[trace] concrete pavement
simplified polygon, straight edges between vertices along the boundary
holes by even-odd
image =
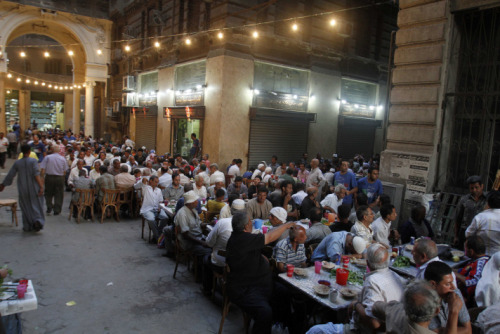
[[[221,316],[221,305],[202,295],[192,273],[186,270],[186,265],[179,265],[177,280],[172,278],[175,261],[161,256],[164,252],[140,238],[141,219],[124,219],[119,222],[109,218],[101,225],[97,217],[93,223],[82,219],[78,225],[74,219],[68,221],[70,193],[65,192],[62,215],[56,216],[46,216],[46,226],[40,233],[27,233],[22,231],[21,211],[17,211],[19,227],[11,226],[9,210],[5,208],[0,209],[0,265],[7,264],[13,270],[15,278],[24,277],[32,280],[38,299],[38,310],[22,313],[23,333],[217,333]],[[243,333],[242,314],[236,307],[232,307],[224,325],[224,333]],[[0,198],[18,198],[15,183],[0,193]],[[14,161],[9,158],[5,170],[0,170],[1,181]],[[77,305],[67,306],[68,301],[74,301]]]

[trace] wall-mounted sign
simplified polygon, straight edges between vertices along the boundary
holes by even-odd
[[[340,108],[340,114],[344,116],[351,116],[360,117],[371,118],[375,118],[376,108],[377,107],[372,106],[368,106],[352,104],[345,104],[341,103]]]
[[[176,92],[175,95],[175,104],[178,106],[199,106],[204,104],[204,94],[203,90],[199,90],[201,91],[185,92]]]
[[[299,96],[291,94],[287,94],[272,92],[267,92],[259,91],[258,93],[254,92],[254,100],[253,107],[261,107],[284,110],[303,111],[307,111],[308,100],[308,96]]]
[[[173,119],[205,119],[205,106],[194,106],[192,107],[163,107],[163,118],[167,118],[168,120]]]

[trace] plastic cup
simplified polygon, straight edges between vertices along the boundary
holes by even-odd
[[[346,285],[349,273],[349,271],[341,268],[340,268],[336,270],[336,283],[340,285]]]
[[[266,226],[262,226],[262,233],[265,234],[267,233],[268,229],[268,227]]]
[[[336,214],[334,213],[328,213],[328,222],[331,223],[335,222],[336,218]]]
[[[27,286],[26,285],[22,285],[20,283],[17,287],[17,294],[19,299],[20,299],[24,298],[26,290],[27,290]]]
[[[342,256],[342,258],[343,268],[347,268],[345,269],[349,268],[349,264],[350,260],[349,256]]]
[[[315,261],[315,272],[316,274],[320,274],[322,265],[322,262],[320,261]]]
[[[287,275],[288,277],[292,277],[293,276],[294,268],[295,268],[294,265],[288,264],[287,267]]]
[[[264,221],[260,219],[255,219],[254,222],[254,227],[255,229],[259,229],[260,230],[262,226]]]

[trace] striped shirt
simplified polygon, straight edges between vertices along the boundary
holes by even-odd
[[[294,250],[291,243],[290,238],[287,238],[282,240],[277,243],[274,249],[274,257],[278,263],[291,264],[297,266],[306,261],[305,248],[304,244],[298,244],[296,250]]]

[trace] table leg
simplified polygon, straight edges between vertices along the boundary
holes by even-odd
[[[16,227],[18,226],[17,211],[17,203],[16,203],[12,205],[12,213],[13,217],[12,221],[13,223],[15,219]]]

